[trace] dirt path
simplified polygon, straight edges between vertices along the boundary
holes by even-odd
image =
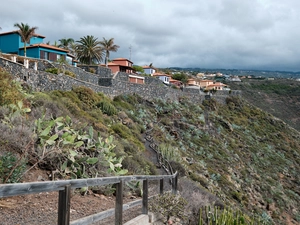
[[[0,199],[0,225],[53,225],[57,224],[58,206],[58,192],[46,192],[37,194],[12,197]],[[72,191],[70,218],[71,221],[101,212],[115,207],[115,196],[107,196],[91,193],[83,196],[75,191]],[[44,171],[37,169],[33,169],[23,178],[27,182],[49,180],[48,174]],[[123,212],[123,224],[141,214],[141,206],[138,206]],[[155,164],[157,164],[157,157],[155,151],[150,146],[151,141],[145,141],[146,151],[143,153]],[[159,187],[158,182],[150,182],[150,187],[149,194],[152,195],[159,193]],[[102,221],[96,223],[93,225],[103,225],[114,224],[114,216],[113,216]],[[136,197],[128,195],[124,197],[123,201],[124,203],[136,200]],[[166,174],[166,172],[161,168],[157,168],[158,174]],[[170,188],[170,184],[166,181],[164,186],[165,190]]]

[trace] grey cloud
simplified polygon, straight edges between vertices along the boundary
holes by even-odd
[[[299,14],[300,4],[299,0],[218,0],[210,1],[188,0],[153,0],[149,1],[131,0],[116,0],[109,2],[102,0],[92,0],[84,1],[80,0],[64,1],[45,1],[33,0],[23,1],[11,0],[9,5],[6,0],[0,0],[1,7],[0,12],[0,22],[1,32],[9,31],[14,29],[13,24],[17,22],[24,22],[30,25],[39,27],[37,32],[45,36],[47,41],[56,41],[62,38],[72,37],[76,40],[86,35],[93,35],[100,39],[113,37],[120,48],[117,53],[112,53],[110,57],[130,57],[129,47],[131,46],[131,59],[136,64],[147,64],[152,63],[158,67],[182,66],[212,68],[252,68],[300,70],[300,64],[296,62],[300,57],[300,51],[297,47],[300,36],[299,26],[300,22]]]

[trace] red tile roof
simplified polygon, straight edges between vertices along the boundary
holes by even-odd
[[[216,87],[227,86],[225,84],[221,83],[216,83],[214,84],[208,85],[208,87]]]
[[[51,49],[65,52],[69,52],[69,50],[64,49],[60,48],[50,45],[42,43],[38,44],[33,44],[29,46],[26,46],[26,48],[30,48],[41,47]],[[22,48],[24,48],[23,46]]]
[[[133,62],[125,58],[116,58],[111,61],[128,61],[132,63],[133,63]]]
[[[153,73],[152,76],[165,76],[172,77],[170,75],[161,73]]]

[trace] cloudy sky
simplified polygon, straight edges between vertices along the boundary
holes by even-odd
[[[13,24],[22,22],[38,28],[37,33],[46,36],[45,42],[49,41],[53,43],[62,38],[72,38],[76,40],[87,35],[92,35],[100,39],[104,37],[108,39],[113,37],[120,47],[117,53],[112,53],[111,58],[122,57],[130,59],[137,65],[148,65],[152,62],[155,67],[170,67],[174,66],[187,67],[238,69],[260,69],[277,70],[300,71],[300,0],[294,0],[112,0],[108,1],[100,0],[29,0],[25,1],[13,0],[0,0],[0,22],[1,32],[15,30]]]

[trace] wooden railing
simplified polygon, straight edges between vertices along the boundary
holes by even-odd
[[[123,211],[138,205],[142,204],[142,214],[148,214],[148,180],[159,180],[160,194],[164,193],[164,179],[172,179],[172,191],[175,195],[177,191],[178,172],[171,175],[143,176],[144,175],[128,176],[105,177],[97,178],[53,181],[21,183],[13,184],[0,184],[0,198],[7,197],[39,193],[44,192],[59,191],[58,210],[58,225],[88,225],[106,218],[115,214],[115,225],[122,225],[122,217]],[[71,189],[93,186],[100,186],[107,185],[110,184],[116,184],[116,201],[115,208],[79,219],[70,222],[70,197]],[[123,188],[124,182],[136,181],[141,179],[143,182],[143,191],[142,200],[134,201],[123,205]]]

